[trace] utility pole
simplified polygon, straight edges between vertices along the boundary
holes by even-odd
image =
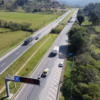
[[[14,78],[14,74],[13,69],[12,67],[12,72]],[[14,87],[16,87],[16,84],[14,80]]]

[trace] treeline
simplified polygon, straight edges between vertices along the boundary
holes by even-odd
[[[99,25],[100,23],[100,3],[92,3],[88,5],[83,9],[85,15],[87,15],[89,19],[89,22],[92,22],[92,25]]]
[[[8,22],[4,20],[0,20],[0,27],[7,28],[9,28],[13,31],[21,30],[26,31],[33,32],[33,30],[31,29],[28,28],[32,25],[29,23],[25,22],[21,24],[12,22],[13,21]]]
[[[100,34],[91,41],[89,39],[91,33],[91,29],[82,27],[78,26],[80,27],[75,27],[70,30],[68,34],[70,45],[68,49],[70,49],[69,51],[73,53],[74,57],[74,67],[72,71],[71,72],[71,76],[69,77],[64,78],[63,87],[62,86],[63,95],[65,99],[66,100],[100,100],[100,55],[95,52],[94,52],[92,48],[90,48],[91,44],[100,43]],[[71,58],[73,57],[68,57]]]
[[[51,0],[17,0],[13,1],[11,0],[7,0],[3,3],[5,4],[0,5],[0,10],[2,10],[13,11],[13,12],[18,10],[19,6],[23,11],[30,13],[29,12],[33,13],[36,12],[51,11],[56,10],[54,9],[60,7],[61,9],[65,9],[67,6],[63,4],[60,4],[59,2]]]

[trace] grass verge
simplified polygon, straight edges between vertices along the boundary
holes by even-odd
[[[67,77],[69,79],[71,77],[72,65],[72,61],[68,60],[67,60],[65,69],[64,70],[64,76],[66,76],[63,80],[66,80],[67,82]],[[62,93],[60,100],[66,100],[64,99],[63,90],[63,85],[62,83],[61,93],[62,91],[61,95]],[[65,81],[64,81],[64,82],[65,82]]]

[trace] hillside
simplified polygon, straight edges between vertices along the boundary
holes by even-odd
[[[50,11],[54,10],[58,8],[64,9],[67,7],[63,4],[60,4],[59,2],[52,0],[6,0],[2,2],[1,0],[0,8],[1,12],[2,10],[5,11],[16,12],[14,11],[21,12],[29,12],[27,13],[32,12],[39,12],[46,11]]]
[[[100,2],[100,0],[68,0],[70,1],[66,0],[54,0],[60,2],[61,3],[65,3],[71,5],[80,5],[80,6],[84,5],[84,6],[88,4],[94,2],[92,3]]]

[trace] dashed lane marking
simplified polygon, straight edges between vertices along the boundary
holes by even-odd
[[[55,76],[53,77],[59,80],[59,77]]]
[[[0,66],[2,67],[7,63],[4,63]]]

